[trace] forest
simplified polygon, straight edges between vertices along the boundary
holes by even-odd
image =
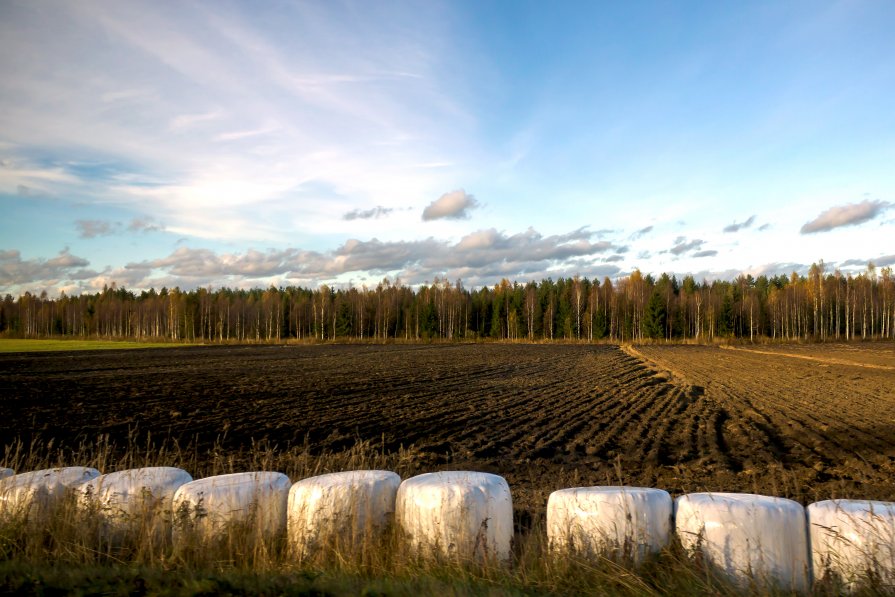
[[[697,281],[691,276],[679,278],[665,274],[656,279],[637,270],[615,281],[578,276],[521,283],[504,280],[494,286],[466,289],[461,280],[438,279],[415,288],[387,278],[375,286],[336,288],[325,285],[315,289],[292,287],[243,290],[202,288],[186,291],[175,288],[134,292],[114,285],[94,294],[52,297],[27,293],[17,298],[7,294],[0,305],[0,336],[20,338],[66,337],[151,340],[156,339],[183,342],[280,342],[291,339],[306,340],[408,341],[497,339],[504,340],[640,341],[647,339],[710,341],[723,338],[797,340],[895,339],[895,279],[890,266],[879,270],[871,263],[859,274],[827,272],[823,261],[812,265],[807,275],[739,276],[731,281]]]

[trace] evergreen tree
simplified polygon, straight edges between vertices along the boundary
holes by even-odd
[[[652,294],[648,302],[644,313],[643,330],[646,337],[656,339],[665,337],[665,330],[667,322],[667,312],[665,302],[665,298],[661,292],[657,289]]]

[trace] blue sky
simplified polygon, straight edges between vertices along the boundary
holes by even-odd
[[[10,2],[0,6],[0,292],[91,292],[113,282],[128,288],[345,284],[374,285],[386,275],[414,285],[446,276],[470,286],[572,275],[619,278],[634,270],[710,278],[803,271],[815,260],[848,271],[895,264],[895,4],[883,1],[706,3],[490,2]]]

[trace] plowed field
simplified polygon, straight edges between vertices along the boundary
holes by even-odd
[[[541,512],[551,490],[576,485],[627,483],[665,488],[673,493],[700,490],[751,491],[791,497],[804,502],[830,497],[859,497],[895,500],[895,354],[891,345],[813,346],[736,349],[690,346],[620,348],[615,346],[481,344],[477,345],[382,346],[190,347],[156,350],[0,355],[0,440],[43,438],[68,443],[104,432],[120,443],[132,432],[211,445],[217,438],[225,449],[243,447],[263,437],[283,446],[307,443],[312,450],[339,450],[361,439],[384,443],[387,448],[412,445],[420,450],[420,469],[467,468],[500,473],[509,480],[520,508]]]

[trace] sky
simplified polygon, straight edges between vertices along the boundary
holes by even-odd
[[[386,277],[413,286],[445,278],[471,286],[572,276],[620,278],[635,270],[711,280],[806,271],[813,262],[854,273],[895,264],[895,5],[889,1],[687,2],[388,1],[234,2],[3,0],[0,11],[0,294],[95,292],[112,283],[128,289],[348,285],[373,287]]]

